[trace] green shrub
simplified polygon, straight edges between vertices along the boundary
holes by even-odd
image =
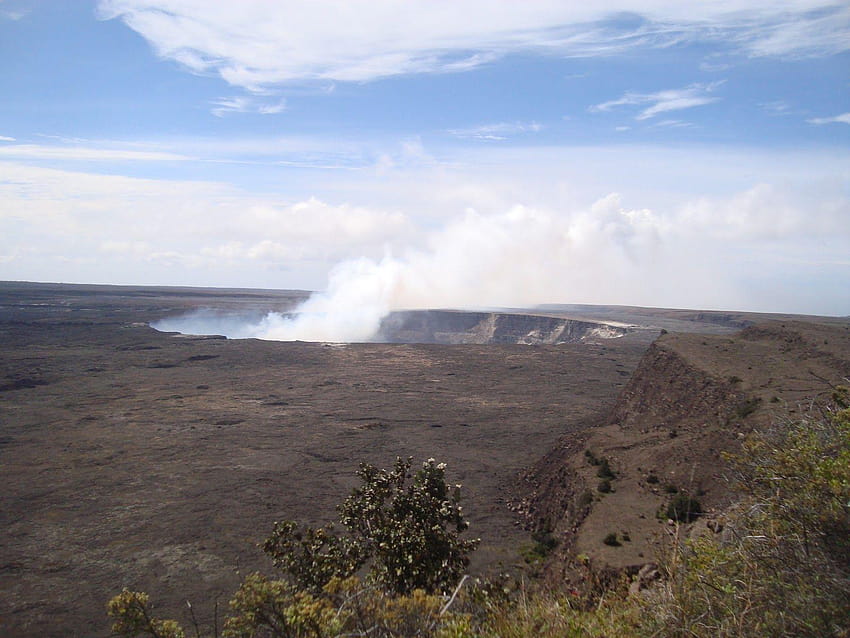
[[[611,546],[620,546],[621,544],[617,538],[617,534],[612,532],[612,533],[607,534],[604,538],[602,542],[606,545]]]
[[[532,534],[532,539],[533,543],[522,548],[520,552],[526,562],[533,565],[543,563],[559,544],[557,538],[548,530],[542,530]]]
[[[576,504],[578,510],[582,510],[588,506],[593,502],[593,493],[589,489],[585,489],[579,496]]]
[[[362,463],[358,473],[362,483],[339,507],[340,521],[348,534],[338,534],[332,526],[300,529],[292,520],[276,523],[263,548],[280,568],[301,588],[318,594],[332,577],[347,578],[369,562],[369,577],[388,591],[405,594],[417,588],[430,592],[440,592],[451,588],[459,579],[468,564],[468,555],[478,544],[477,540],[464,540],[459,537],[468,527],[460,505],[460,486],[450,487],[446,484],[443,465],[430,459],[413,476],[410,471],[411,459],[405,461],[399,458],[392,470],[384,470]]]
[[[694,520],[702,511],[701,503],[696,499],[684,492],[679,492],[673,498],[666,508],[666,514],[668,518],[678,522],[688,523]]]
[[[614,479],[616,475],[611,468],[609,462],[607,458],[602,458],[599,463],[599,466],[596,474],[598,478],[607,479]]]
[[[590,449],[585,449],[584,454],[586,458],[590,464],[595,466],[600,464],[600,461]]]
[[[783,424],[766,433],[753,435],[746,440],[740,454],[729,457],[744,499],[732,510],[723,540],[714,536],[702,537],[682,547],[669,572],[668,584],[654,603],[659,628],[668,635],[711,636],[845,636],[850,632],[850,483],[850,412],[834,409],[796,422]]]
[[[469,563],[468,555],[478,546],[479,539],[462,540],[460,536],[468,527],[460,502],[460,484],[450,488],[445,479],[445,465],[430,459],[411,477],[410,471],[411,459],[404,461],[399,458],[392,470],[384,470],[362,463],[358,472],[362,485],[354,490],[339,508],[340,520],[371,561],[370,578],[388,591],[399,594],[407,594],[418,588],[433,594],[448,591],[458,582]]]
[[[468,527],[460,503],[460,485],[450,487],[445,481],[445,466],[429,458],[416,473],[411,472],[411,461],[398,458],[392,470],[384,470],[362,463],[358,472],[361,483],[338,508],[345,534],[336,531],[333,526],[301,528],[291,520],[277,523],[263,547],[289,580],[271,580],[257,573],[247,577],[231,602],[233,613],[226,623],[223,638],[256,638],[263,636],[286,638],[338,636],[434,636],[448,627],[460,627],[462,619],[443,613],[443,594],[451,592],[458,583],[479,540],[459,537]],[[147,593],[124,591],[109,601],[108,612],[113,621],[113,633],[124,638],[147,635],[157,638],[185,638],[185,632],[176,621],[156,619],[152,614]],[[556,541],[549,533],[534,539],[543,550],[550,551]],[[362,583],[353,574],[367,565],[367,583]]]

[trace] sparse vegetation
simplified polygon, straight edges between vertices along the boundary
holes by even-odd
[[[468,527],[460,505],[460,484],[450,487],[445,481],[445,465],[428,459],[416,473],[411,472],[411,460],[398,459],[390,471],[362,463],[357,474],[362,482],[339,507],[339,519],[347,534],[338,533],[333,526],[300,529],[293,521],[278,522],[263,547],[286,576],[286,580],[271,580],[257,573],[247,577],[229,605],[234,613],[225,623],[225,637],[273,636],[277,637],[355,635],[412,635],[399,627],[429,619],[429,627],[436,628],[437,614],[444,603],[440,595],[450,593],[461,579],[478,540],[459,538]],[[151,614],[147,594],[125,590],[109,602],[108,613],[114,619],[113,632],[120,636],[150,635],[156,638],[183,638],[185,633],[176,621],[155,619]],[[548,548],[555,540],[549,534],[534,540]],[[364,583],[355,574],[362,566],[369,566]],[[373,625],[382,631],[369,629]]]
[[[579,496],[577,502],[577,509],[582,510],[588,506],[592,503],[594,498],[593,493],[589,489],[585,489]]]
[[[664,576],[640,596],[626,596],[617,577],[591,576],[591,560],[580,556],[576,559],[594,588],[607,588],[605,594],[592,599],[577,590],[513,589],[491,583],[468,583],[466,587],[435,587],[430,594],[421,589],[397,590],[372,573],[366,580],[334,576],[316,593],[288,581],[272,581],[256,574],[247,578],[231,603],[233,614],[224,626],[224,637],[428,636],[446,638],[517,638],[536,635],[743,637],[780,636],[846,636],[850,630],[850,416],[850,394],[841,391],[833,409],[746,439],[740,454],[728,457],[742,500],[727,513],[724,535],[709,534],[675,543],[660,570]],[[149,635],[159,638],[182,638],[185,634],[178,624],[152,616],[146,594],[124,591],[109,603],[115,633],[121,636]],[[667,514],[682,525],[702,509],[691,495],[680,490],[669,503]],[[612,548],[630,540],[629,531],[609,532],[601,541]],[[541,556],[555,548],[549,532],[534,536]]]
[[[850,442],[850,412],[837,401],[833,409],[796,422],[783,424],[764,434],[751,435],[740,454],[729,457],[744,498],[733,511],[724,541],[715,537],[704,537],[680,546],[676,559],[670,562],[668,580],[656,599],[660,613],[658,619],[669,635],[716,636],[845,636],[850,630]]]
[[[597,487],[597,491],[601,493],[610,493],[612,490],[611,481],[608,479],[603,479],[598,483]]]
[[[602,458],[600,460],[596,474],[598,478],[607,479],[614,479],[616,475],[610,466],[609,462],[607,458]]]
[[[677,522],[688,523],[694,520],[702,511],[702,507],[698,500],[685,492],[677,492],[668,505],[666,509],[667,518],[671,519]]]
[[[618,539],[617,534],[612,532],[607,534],[604,538],[602,542],[606,545],[615,547],[621,545]]]
[[[760,397],[755,397],[743,401],[738,404],[735,409],[736,416],[742,420],[754,412],[760,405],[762,401]]]
[[[558,545],[558,541],[550,529],[547,528],[532,534],[532,543],[524,547],[521,551],[521,553],[526,562],[532,565],[539,565],[545,561]]]

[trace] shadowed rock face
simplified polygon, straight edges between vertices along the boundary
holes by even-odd
[[[554,344],[594,342],[623,336],[633,329],[612,323],[585,321],[540,315],[487,312],[468,312],[445,310],[396,311],[383,320],[376,341],[391,343],[485,344]]]

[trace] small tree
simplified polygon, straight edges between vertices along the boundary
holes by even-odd
[[[233,614],[227,619],[222,636],[226,638],[327,638],[343,635],[385,637],[413,636],[460,635],[452,632],[464,625],[464,617],[445,613],[449,605],[442,596],[456,586],[469,562],[468,555],[480,541],[459,537],[468,528],[460,504],[460,485],[449,487],[445,480],[445,465],[429,458],[415,474],[411,472],[411,460],[397,459],[392,470],[384,470],[362,463],[357,474],[362,482],[338,508],[345,534],[338,533],[333,526],[299,528],[293,521],[278,522],[263,547],[289,579],[272,581],[257,573],[248,576],[230,603]],[[147,593],[124,590],[107,604],[115,635],[127,638],[144,635],[154,638],[185,638],[185,632],[177,622],[154,617]],[[363,584],[355,573],[368,563],[370,583]]]
[[[317,528],[308,527],[302,531],[294,521],[275,522],[272,533],[263,546],[264,551],[272,557],[275,565],[287,574],[296,586],[317,595],[333,577],[346,578],[356,573],[366,560],[366,554],[362,546],[350,538],[336,533],[333,525]]]
[[[390,593],[407,594],[418,588],[433,594],[447,592],[458,582],[469,562],[468,555],[479,544],[477,539],[461,539],[460,535],[468,528],[460,503],[460,485],[449,487],[445,479],[445,465],[429,459],[416,474],[411,473],[411,460],[398,458],[392,470],[379,469],[369,464],[362,464],[357,474],[363,483],[338,507],[340,521],[347,530],[348,536],[338,535],[332,527],[306,528],[302,533],[291,520],[275,524],[272,534],[263,548],[285,572],[302,588],[318,592],[334,577],[346,578],[370,561],[370,579]]]

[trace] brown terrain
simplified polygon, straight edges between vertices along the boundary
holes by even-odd
[[[351,490],[360,461],[387,466],[397,455],[447,462],[449,481],[463,483],[464,508],[481,543],[471,568],[476,572],[525,570],[520,550],[530,542],[529,526],[550,525],[561,542],[558,558],[585,552],[595,563],[629,568],[649,561],[667,524],[654,517],[669,484],[698,492],[706,509],[720,509],[729,498],[718,451],[733,448],[742,434],[779,416],[797,413],[850,374],[850,324],[848,320],[586,306],[546,306],[533,311],[397,313],[385,322],[382,337],[389,343],[335,344],[224,339],[157,332],[147,323],[203,307],[231,313],[292,309],[305,292],[52,285],[0,282],[0,588],[0,636],[108,636],[105,601],[124,586],[149,591],[162,614],[185,618],[185,601],[190,599],[202,623],[210,619],[216,599],[222,607],[247,571],[272,568],[257,547],[278,519],[318,523],[334,518],[334,506]],[[596,493],[596,467],[586,462],[585,449],[608,459],[617,474],[611,494]],[[607,532],[628,532],[631,540],[610,548],[600,542]],[[555,576],[564,562],[555,561],[548,573]],[[586,489],[594,496],[590,503],[580,500]]]
[[[791,320],[787,318],[759,323],[729,335],[665,334],[651,345],[612,409],[600,418],[596,426],[567,434],[525,477],[531,496],[525,504],[533,529],[551,528],[561,543],[557,558],[548,565],[549,577],[573,579],[575,562],[588,562],[599,567],[612,567],[632,573],[664,556],[665,542],[677,529],[663,512],[676,490],[695,496],[706,513],[678,533],[693,534],[722,531],[724,507],[730,503],[731,488],[721,451],[734,452],[748,432],[776,426],[827,405],[835,385],[850,385],[850,319]],[[609,493],[599,492],[598,466],[589,461],[606,458],[615,474]],[[616,534],[620,545],[607,545],[601,541],[609,534]]]

